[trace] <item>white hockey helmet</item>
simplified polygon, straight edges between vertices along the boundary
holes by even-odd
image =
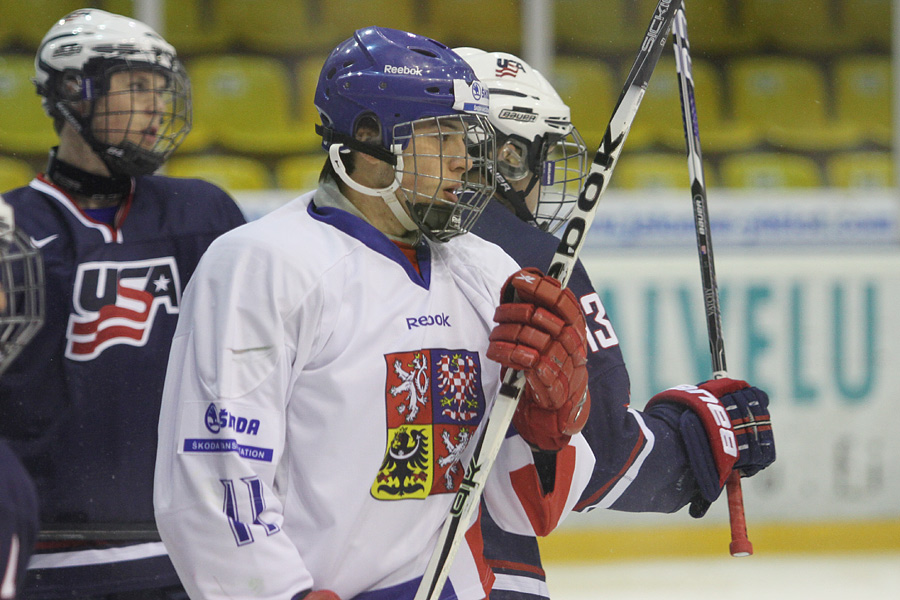
[[[51,27],[41,42],[35,60],[36,75],[34,81],[47,113],[54,118],[69,121],[115,174],[136,175],[151,173],[164,163],[180,144],[191,128],[191,102],[189,81],[173,47],[151,28],[137,20],[95,9],[81,9],[68,14]],[[123,71],[150,71],[161,74],[164,87],[150,90],[155,96],[153,113],[157,114],[151,131],[143,131],[148,125],[130,124],[113,130],[97,124],[111,122],[112,113],[103,114],[98,107],[98,100],[110,93],[110,80],[113,74]],[[151,147],[128,140],[140,137],[143,132],[155,140]]]
[[[12,208],[0,196],[0,375],[4,372],[26,344],[31,340],[43,323],[45,307],[44,300],[44,274],[41,254],[23,231],[15,227]]]
[[[586,148],[583,140],[571,121],[569,108],[546,78],[517,56],[503,52],[488,52],[468,46],[454,50],[471,65],[480,81],[489,88],[490,96],[490,120],[497,133],[498,171],[507,181],[519,181],[531,176],[525,192],[517,198],[511,198],[509,190],[503,196],[513,203],[517,214],[527,220],[532,219],[541,228],[552,232],[558,229],[569,217],[580,192],[586,168]],[[532,209],[524,207],[524,198],[539,181],[541,185],[537,206]]]

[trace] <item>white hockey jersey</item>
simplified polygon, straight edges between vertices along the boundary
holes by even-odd
[[[261,219],[221,236],[207,251],[186,290],[171,353],[161,410],[154,496],[157,524],[190,598],[289,598],[306,589],[332,589],[343,599],[413,598],[464,470],[467,446],[499,388],[500,366],[484,356],[500,287],[517,266],[500,248],[471,235],[419,247],[420,276],[395,244],[361,219],[334,208],[314,207],[312,191]],[[580,434],[558,456],[557,490],[542,497],[528,446],[517,434],[505,440],[484,493],[486,502],[500,527],[523,535],[546,534],[576,502],[591,472],[593,456]],[[478,528],[472,528],[452,567],[446,598],[484,599],[494,577],[482,560]]]

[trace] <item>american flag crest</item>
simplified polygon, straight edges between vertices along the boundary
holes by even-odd
[[[385,457],[371,489],[372,496],[379,500],[426,497],[433,494],[454,493],[459,487],[464,471],[461,460],[472,434],[484,416],[486,404],[481,381],[481,366],[478,353],[459,349],[423,349],[385,355],[386,379],[385,383],[386,419],[387,428]]]
[[[495,73],[496,77],[503,77],[507,76],[516,77],[520,70],[524,72],[524,68],[522,64],[514,60],[502,58],[497,58],[497,67]]]
[[[65,357],[77,361],[88,361],[97,357],[108,347],[121,344],[140,347],[145,345],[151,333],[157,312],[161,307],[167,314],[178,314],[181,289],[177,267],[173,256],[147,260],[118,262],[111,261],[82,263],[78,266],[73,294],[73,311],[69,316]]]

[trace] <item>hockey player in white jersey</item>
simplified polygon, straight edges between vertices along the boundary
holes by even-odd
[[[207,251],[186,290],[171,353],[160,415],[154,503],[160,534],[191,598],[413,599],[448,512],[480,424],[499,390],[501,367],[522,368],[528,381],[516,430],[504,441],[483,495],[499,527],[521,535],[546,535],[577,502],[594,462],[580,431],[588,414],[585,323],[573,294],[539,273],[522,271],[500,248],[467,233],[493,194],[494,133],[487,120],[487,91],[460,57],[439,42],[401,31],[373,27],[359,30],[334,49],[322,67],[315,97],[327,159],[318,188],[266,216],[219,238]],[[483,557],[478,522],[469,529],[441,597],[476,600],[488,597],[494,578]],[[559,451],[543,456],[531,448],[549,446]]]

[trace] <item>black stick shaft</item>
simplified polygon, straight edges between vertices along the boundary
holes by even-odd
[[[676,63],[681,94],[682,116],[685,135],[698,253],[700,262],[703,296],[714,378],[727,377],[727,371],[721,323],[721,316],[707,203],[707,195],[702,160],[696,102],[684,5],[682,0],[675,16],[674,29]],[[731,533],[730,553],[734,556],[747,556],[753,553],[752,545],[747,536],[740,477],[737,471],[733,471],[726,482]]]

